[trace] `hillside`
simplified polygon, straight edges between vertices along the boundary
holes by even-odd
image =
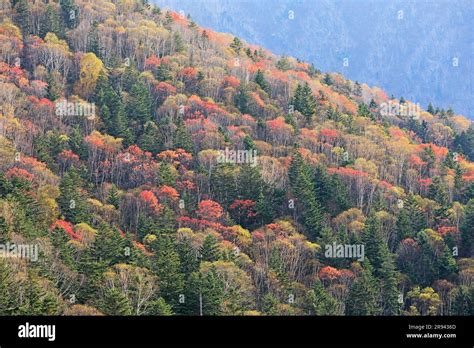
[[[474,185],[473,129],[469,120],[451,110],[423,109],[406,99],[390,99],[385,91],[348,80],[339,74],[324,74],[306,62],[275,55],[264,48],[250,45],[238,38],[199,27],[181,13],[164,11],[137,0],[63,0],[47,4],[2,0],[0,16],[0,244],[0,287],[0,315],[473,315]]]

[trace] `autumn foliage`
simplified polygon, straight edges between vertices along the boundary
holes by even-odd
[[[354,82],[337,73],[323,74],[308,62],[280,56],[227,34],[199,27],[190,17],[136,1],[73,1],[51,2],[17,1],[0,12],[0,240],[41,244],[40,262],[17,264],[0,259],[0,268],[22,283],[16,288],[0,276],[0,294],[14,310],[4,310],[0,302],[0,314],[189,315],[276,315],[466,315],[467,294],[472,293],[474,229],[474,137],[470,121],[451,110],[428,108],[414,118],[382,113],[383,103],[403,103],[378,88]],[[324,249],[335,244],[351,247],[352,243],[366,247],[364,257],[327,257]],[[68,5],[78,9],[80,15],[71,23]],[[85,117],[81,109],[92,105],[95,117]],[[58,113],[59,102],[67,101],[67,112]],[[75,305],[68,301],[72,294],[78,295]],[[289,303],[287,294],[295,294],[296,301]]]

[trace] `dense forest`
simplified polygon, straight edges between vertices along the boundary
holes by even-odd
[[[323,73],[312,65],[291,57],[279,56],[232,36],[199,27],[187,14],[160,9],[142,0],[66,0],[52,1],[0,0],[0,315],[474,315],[474,130],[467,118],[429,104],[425,110],[402,97],[389,96],[381,89],[348,80],[336,73]],[[38,252],[22,258],[19,245]]]

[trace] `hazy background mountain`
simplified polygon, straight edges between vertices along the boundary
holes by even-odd
[[[278,54],[290,55],[314,63],[316,67],[324,71],[338,71],[353,80],[379,86],[397,97],[401,96],[420,103],[423,108],[430,102],[444,109],[452,106],[455,111],[474,119],[473,53],[474,49],[474,0],[439,0],[433,1],[395,0],[391,1],[371,0],[153,0],[157,5],[190,14],[195,21],[201,25],[219,31],[229,32],[241,37],[249,42],[261,45]]]

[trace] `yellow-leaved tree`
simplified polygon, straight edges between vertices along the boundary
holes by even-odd
[[[80,63],[80,73],[79,80],[76,84],[75,89],[75,93],[79,95],[84,98],[88,98],[95,89],[98,78],[101,71],[103,70],[104,66],[101,60],[92,52],[88,52],[81,58]]]

